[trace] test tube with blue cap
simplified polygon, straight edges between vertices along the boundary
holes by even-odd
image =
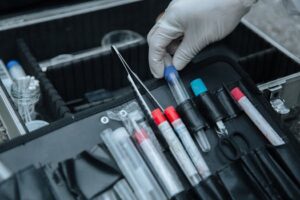
[[[228,135],[228,132],[226,127],[222,120],[225,118],[223,111],[222,113],[222,108],[220,108],[209,92],[205,84],[202,80],[202,79],[199,78],[194,80],[190,83],[193,92],[196,97],[196,102],[199,106],[201,111],[211,120],[215,124],[217,128],[217,132],[220,137]]]
[[[175,100],[177,104],[177,110],[181,117],[183,121],[187,126],[192,133],[194,133],[196,139],[202,151],[206,152],[210,151],[211,147],[209,142],[205,134],[204,128],[206,127],[206,123],[205,123],[204,119],[195,107],[195,106],[185,88],[181,80],[177,71],[173,65],[168,62],[166,58],[165,63],[166,66],[164,72],[164,76],[167,82]]]
[[[7,65],[6,65],[9,72],[12,78],[15,80],[25,77],[26,77],[26,74],[23,69],[19,62],[15,60],[12,60],[8,62]]]

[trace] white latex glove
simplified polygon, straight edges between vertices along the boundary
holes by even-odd
[[[210,43],[220,40],[230,33],[238,24],[240,20],[249,10],[252,5],[257,0],[173,0],[169,5],[165,12],[148,34],[149,54],[149,61],[151,72],[156,78],[160,78],[163,76],[164,66],[164,57],[167,52],[167,48],[175,52],[173,59],[173,65],[179,70],[183,69],[197,53]],[[183,35],[183,41],[178,46],[170,43]]]

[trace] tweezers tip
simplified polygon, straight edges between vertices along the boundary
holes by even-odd
[[[111,45],[111,50],[117,54],[119,54],[119,52],[116,46],[115,45]]]

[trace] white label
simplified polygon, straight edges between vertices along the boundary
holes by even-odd
[[[167,167],[166,162],[163,157],[156,149],[154,145],[151,141],[150,139],[145,139],[140,145],[143,151],[147,158],[150,162],[152,166],[155,170],[158,176],[158,177],[163,183],[169,195],[169,196],[173,196],[178,193],[184,190],[182,186],[181,183],[177,182],[178,181],[172,173],[171,175],[171,170]]]
[[[143,121],[139,123],[140,126],[146,130],[150,139],[153,143],[156,148],[160,151],[162,151],[160,152],[164,151],[163,147],[162,146],[159,142],[156,136],[155,137],[155,133],[152,130],[146,123],[147,122]]]
[[[179,140],[175,134],[169,123],[167,121],[162,123],[158,126],[165,139],[169,146],[170,150],[176,159],[176,160],[189,180],[190,180],[191,184],[194,185],[197,183],[193,181],[192,177],[193,177],[198,174],[196,169]],[[200,176],[199,178],[199,183],[200,181]]]
[[[178,135],[187,151],[192,160],[198,171],[203,177],[208,177],[206,176],[210,175],[210,171],[205,161],[196,145],[191,136],[184,123],[183,123],[181,119],[178,119],[172,123],[173,126]]]
[[[258,111],[248,99],[247,97],[242,97],[238,102],[248,116],[253,122],[257,127],[269,141],[272,145],[277,146],[285,144],[281,137],[276,132],[265,119]]]

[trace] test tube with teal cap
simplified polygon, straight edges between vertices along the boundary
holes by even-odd
[[[211,121],[215,124],[217,128],[217,132],[220,137],[228,135],[228,132],[223,120],[225,116],[224,112],[220,106],[208,90],[205,84],[202,79],[199,78],[194,80],[190,83],[193,92],[196,97],[196,103],[197,103],[202,114],[205,114],[209,119]]]

